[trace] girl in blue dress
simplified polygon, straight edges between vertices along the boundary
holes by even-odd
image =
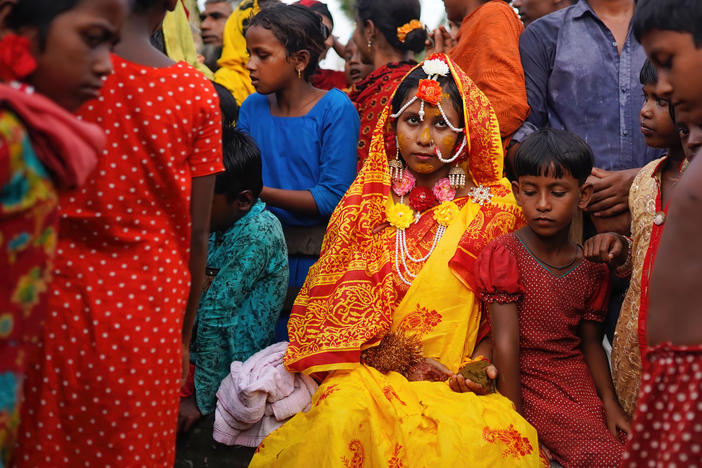
[[[284,311],[288,311],[311,266],[318,258],[322,238],[330,215],[356,175],[356,147],[359,135],[360,121],[354,106],[344,93],[336,89],[328,91],[317,89],[309,83],[310,76],[316,71],[328,32],[317,15],[303,7],[279,4],[265,9],[252,19],[246,32],[247,47],[250,57],[247,67],[257,92],[248,97],[241,108],[237,127],[253,136],[261,150],[264,187],[260,197],[282,223],[289,251],[289,290]],[[286,338],[286,333],[277,333],[277,338]]]

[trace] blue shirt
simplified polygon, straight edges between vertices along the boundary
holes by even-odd
[[[356,149],[360,128],[360,121],[357,111],[346,95],[337,89],[332,89],[326,93],[306,115],[298,117],[278,117],[271,114],[267,96],[256,93],[249,96],[242,105],[237,126],[255,139],[261,151],[263,181],[265,186],[289,190],[309,190],[314,198],[319,211],[319,216],[308,216],[273,207],[268,207],[286,225],[310,226],[327,223],[329,217],[356,175]]]
[[[539,128],[549,127],[569,130],[583,138],[593,150],[596,167],[608,170],[620,170],[641,167],[662,154],[665,150],[648,148],[640,131],[640,112],[643,101],[642,87],[639,80],[639,74],[647,55],[631,33],[631,24],[620,55],[613,34],[597,16],[586,0],[580,0],[577,4],[540,18],[529,25],[520,37],[520,52],[526,80],[527,97],[531,112],[524,125],[514,136],[514,141],[521,141],[529,134]]]
[[[201,297],[197,313],[194,336],[191,347],[191,360],[195,366],[194,379],[196,401],[202,413],[206,414],[214,410],[216,402],[216,393],[221,381],[229,372],[231,361],[244,361],[253,354],[271,344],[275,325],[282,307],[288,284],[288,266],[287,249],[280,222],[273,214],[265,210],[265,204],[258,200],[248,213],[237,221],[226,232],[217,232],[210,235],[207,264],[208,270],[207,280],[212,282]]]

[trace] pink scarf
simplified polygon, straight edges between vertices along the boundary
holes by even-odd
[[[29,86],[14,82],[10,84],[0,83],[0,107],[8,108],[15,112],[25,124],[37,156],[52,175],[57,186],[63,189],[74,188],[83,184],[96,165],[100,152],[105,144],[105,136],[102,130],[96,125],[80,121],[77,117],[44,96],[36,92]]]

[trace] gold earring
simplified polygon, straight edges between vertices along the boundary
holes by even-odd
[[[459,190],[466,186],[466,171],[456,164],[456,166],[450,167],[448,177],[449,183],[452,188]]]
[[[368,39],[367,45],[369,50],[370,49],[372,48],[372,39]]]
[[[303,78],[302,77],[302,73],[300,69],[297,69],[298,80],[299,79]]]
[[[404,166],[400,159],[399,142],[396,135],[395,142],[396,140],[396,152],[395,159],[389,161],[389,166],[390,176],[392,180],[397,182],[401,182],[403,178],[403,174]]]

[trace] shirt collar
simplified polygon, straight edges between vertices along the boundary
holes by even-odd
[[[583,17],[584,15],[588,13],[595,17],[597,17],[595,13],[592,9],[587,0],[579,0],[576,4],[572,6],[573,18],[576,19]]]

